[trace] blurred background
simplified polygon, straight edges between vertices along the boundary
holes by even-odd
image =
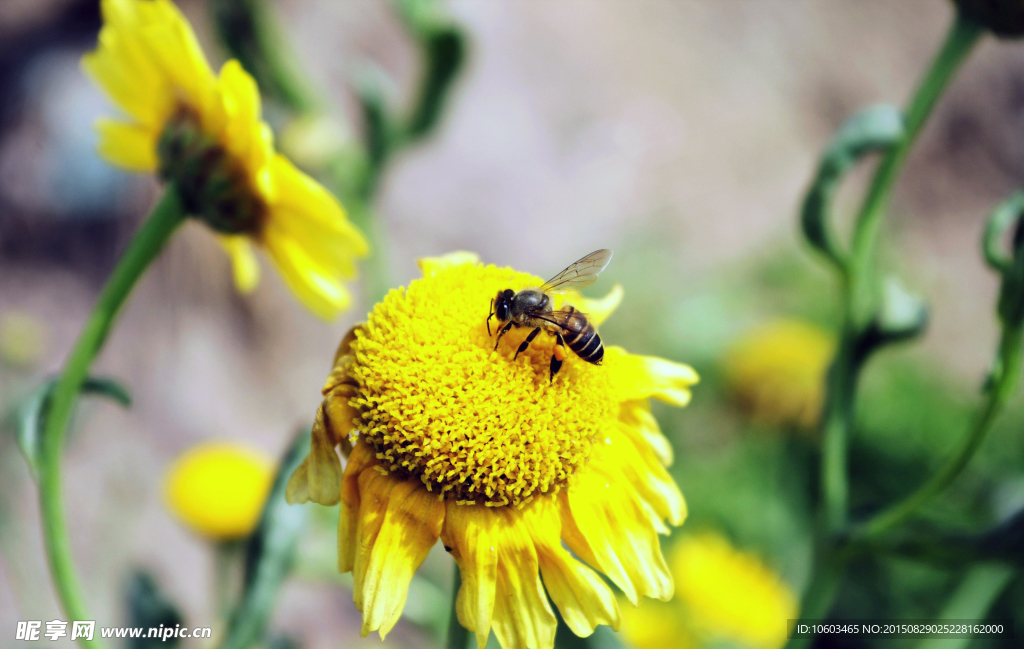
[[[548,276],[594,248],[611,247],[616,255],[593,295],[621,282],[627,298],[601,332],[610,343],[692,364],[703,377],[687,410],[655,409],[675,449],[674,473],[690,503],[690,520],[665,543],[671,557],[678,540],[717,538],[755,562],[780,593],[801,593],[809,577],[815,468],[812,461],[822,376],[839,318],[836,279],[798,238],[796,211],[824,143],[845,118],[867,103],[903,103],[952,21],[953,5],[945,0],[728,0],[723,2],[643,0],[453,0],[442,5],[468,37],[468,58],[436,131],[389,162],[374,203],[387,244],[391,285],[417,277],[415,258],[466,248],[486,261]],[[135,401],[130,411],[97,400],[83,400],[66,454],[65,493],[73,548],[98,626],[126,620],[125,588],[134,570],[145,568],[192,626],[216,626],[213,548],[169,513],[161,480],[176,457],[203,440],[240,441],[272,459],[282,455],[295,430],[311,422],[337,342],[370,306],[363,301],[333,324],[306,314],[271,271],[250,297],[235,294],[226,258],[206,229],[189,223],[142,280],[95,368],[129,386]],[[955,80],[909,159],[884,235],[883,262],[931,305],[931,326],[922,340],[879,353],[865,373],[851,461],[853,514],[869,512],[914,488],[950,451],[966,429],[996,342],[996,276],[984,268],[978,244],[987,212],[1024,180],[1024,47],[986,37]],[[96,0],[6,0],[0,4],[0,405],[5,413],[59,368],[117,256],[159,193],[154,179],[117,172],[96,156],[93,120],[112,109],[77,64],[94,43],[101,22]],[[297,140],[296,152],[331,138],[358,137],[363,128],[352,81],[368,69],[386,73],[388,99],[400,107],[411,101],[421,64],[415,47],[386,0],[281,0],[268,3],[310,84],[330,100],[333,129]],[[359,618],[344,578],[333,574],[336,513],[310,508],[310,527],[270,624],[276,642],[303,647],[379,647],[379,638],[359,639]],[[60,619],[42,552],[35,485],[8,429],[0,439],[0,647],[13,646],[16,621]],[[925,515],[963,530],[997,522],[1024,505],[1024,408],[1016,401],[963,477]],[[835,617],[933,617],[965,573],[906,561],[864,559],[840,592]],[[431,557],[414,585],[405,619],[385,642],[388,647],[436,646],[443,639],[451,569],[443,553]],[[684,599],[652,608],[661,626],[682,625],[667,636],[623,638],[639,647],[652,646],[778,646],[690,629]],[[216,68],[226,59],[206,1],[179,0]],[[1024,584],[1018,578],[997,596],[992,610],[1005,618],[1024,612]],[[865,167],[841,190],[839,211],[851,212],[871,170]],[[287,150],[287,118],[272,103],[266,113]]]

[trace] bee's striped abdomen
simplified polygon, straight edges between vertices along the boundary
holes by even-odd
[[[565,330],[562,335],[565,342],[582,360],[596,365],[602,363],[604,352],[603,345],[600,337],[593,325],[587,322],[585,327],[579,331]]]

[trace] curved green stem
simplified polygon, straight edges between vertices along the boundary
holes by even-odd
[[[950,485],[970,461],[991,429],[996,418],[1002,411],[1017,387],[1022,367],[1022,328],[1010,326],[1004,329],[999,349],[997,365],[984,407],[970,432],[957,451],[937,473],[902,501],[880,513],[865,526],[863,536],[870,538],[881,534],[903,522],[917,510]]]
[[[458,565],[453,563],[453,577],[451,607],[446,644],[447,649],[466,649],[468,645],[469,635],[468,630],[459,623],[456,608],[457,597],[461,586],[461,574]]]
[[[875,278],[874,265],[880,226],[896,181],[911,148],[941,94],[982,33],[982,29],[971,21],[958,15],[930,68],[921,81],[905,113],[903,138],[884,157],[876,171],[855,226],[845,290],[845,322],[837,356],[830,371],[826,409],[823,418],[822,491],[825,529],[831,533],[845,524],[847,504],[847,452],[849,433],[853,425],[854,395],[861,363],[854,358],[863,332],[877,315],[879,287]]]
[[[90,620],[86,613],[71,553],[66,523],[64,519],[61,492],[61,459],[66,432],[79,393],[94,358],[104,343],[113,321],[137,280],[160,251],[172,233],[185,217],[181,201],[173,186],[168,186],[164,196],[133,238],[104,287],[90,316],[66,362],[52,393],[40,444],[39,473],[39,492],[44,539],[53,582],[67,620]],[[83,641],[83,647],[99,647],[98,641]]]
[[[873,269],[878,236],[882,219],[887,210],[893,189],[912,146],[942,93],[983,33],[983,28],[977,23],[958,14],[930,68],[921,81],[904,115],[904,135],[901,141],[884,157],[876,171],[856,223],[852,244],[851,294],[852,318],[857,325],[863,327],[873,317],[874,303],[877,297]]]

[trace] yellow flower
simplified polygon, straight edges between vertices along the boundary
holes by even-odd
[[[808,323],[792,320],[777,320],[761,326],[740,339],[728,353],[724,363],[724,370],[729,387],[741,405],[757,419],[772,424],[788,424],[810,429],[816,425],[822,408],[825,375],[835,347],[834,339],[828,332]]]
[[[455,253],[444,258],[421,260],[424,277],[393,291],[341,342],[313,431],[313,449],[287,485],[290,502],[342,503],[339,527],[339,569],[354,572],[355,605],[363,612],[363,635],[378,630],[383,639],[400,617],[413,573],[439,538],[458,564],[463,579],[456,606],[459,621],[484,645],[492,629],[504,648],[551,649],[556,626],[552,602],[576,635],[589,636],[597,624],[619,625],[616,599],[597,571],[603,572],[635,603],[641,595],[667,600],[673,593],[672,577],[660,551],[658,534],[682,523],[687,513],[683,497],[666,470],[672,451],[649,410],[650,396],[683,407],[697,378],[691,367],[656,358],[631,355],[617,347],[607,346],[603,366],[591,365],[570,354],[560,372],[549,382],[553,340],[545,334],[515,360],[516,349],[530,331],[512,330],[496,350],[485,325],[489,300],[501,289],[540,285],[541,279],[509,269],[481,265],[471,253]],[[603,301],[564,296],[599,324],[616,307],[622,292],[616,289]],[[344,471],[335,452],[336,444],[348,455]]]
[[[185,524],[199,534],[217,540],[228,540],[242,538],[250,534],[258,522],[273,479],[273,463],[262,455],[244,446],[226,443],[207,443],[195,447],[177,459],[167,473],[164,487],[165,499],[172,512]]]
[[[259,268],[251,243],[263,246],[293,292],[315,313],[328,319],[349,305],[350,295],[341,280],[355,276],[355,260],[368,252],[364,237],[348,220],[342,207],[329,192],[274,151],[271,129],[261,120],[260,96],[256,84],[236,60],[227,61],[217,76],[210,68],[187,21],[169,0],[102,0],[103,25],[96,50],[83,58],[83,67],[125,113],[128,121],[104,120],[99,121],[99,151],[110,163],[134,171],[157,171],[164,180],[173,183],[189,213],[200,218],[220,234],[220,240],[232,261],[236,286],[245,293],[255,288],[259,278]]]
[[[787,642],[789,620],[796,619],[798,611],[797,599],[787,585],[755,556],[737,550],[721,535],[710,533],[683,537],[672,550],[670,564],[677,588],[677,596],[673,602],[658,606],[646,605],[623,617],[623,632],[629,642],[638,649],[688,648],[710,645],[724,640],[751,649],[779,649]]]

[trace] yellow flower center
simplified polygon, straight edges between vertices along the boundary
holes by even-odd
[[[468,264],[451,267],[412,282],[406,289],[394,289],[374,309],[351,345],[352,359],[347,375],[359,385],[351,404],[360,411],[356,432],[373,445],[382,464],[390,471],[417,477],[431,490],[462,502],[523,506],[536,494],[557,492],[587,460],[594,439],[600,439],[616,417],[617,404],[604,368],[584,362],[570,353],[554,381],[549,383],[549,366],[555,339],[542,332],[514,362],[513,355],[531,330],[524,328],[510,330],[494,352],[496,335],[488,335],[486,324],[489,302],[499,289],[519,289],[542,284],[538,278],[506,268]]]
[[[248,181],[248,175],[242,165],[228,154],[217,140],[203,131],[199,117],[194,110],[182,104],[165,125],[158,144],[159,172],[164,181],[175,182],[188,213],[199,217],[216,231],[228,234],[243,234],[256,235],[261,232],[266,211],[265,206]]]

